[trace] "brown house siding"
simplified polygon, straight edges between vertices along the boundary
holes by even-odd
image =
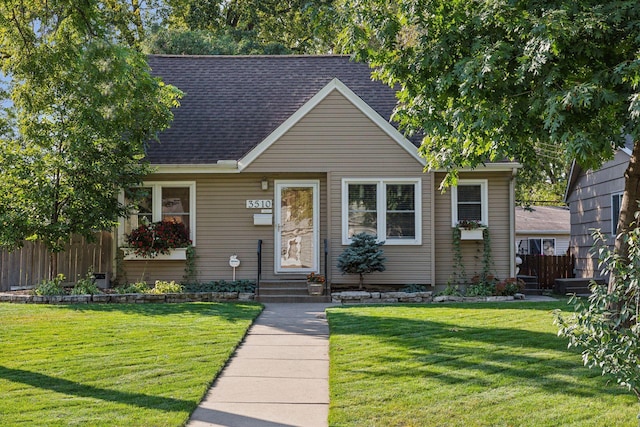
[[[337,259],[346,246],[342,244],[342,179],[363,178],[392,179],[396,178],[421,179],[421,245],[384,245],[387,271],[370,275],[365,278],[367,284],[446,284],[452,272],[451,215],[450,192],[441,194],[437,187],[443,174],[424,173],[421,163],[337,91],[333,92],[261,154],[240,173],[197,175],[155,175],[148,180],[196,181],[197,272],[199,281],[231,279],[232,271],[228,264],[229,256],[236,254],[242,263],[236,274],[237,279],[255,279],[257,268],[257,239],[263,239],[263,279],[303,278],[299,275],[274,274],[274,226],[253,226],[253,214],[261,211],[245,208],[245,199],[275,199],[274,180],[318,180],[320,184],[320,272],[324,273],[323,240],[329,241],[328,276],[333,284],[357,284],[358,278],[354,275],[342,275],[337,268]],[[476,172],[461,174],[461,178],[489,178],[489,216],[495,271],[499,277],[508,277],[511,263],[510,242],[511,218],[509,197],[511,172]],[[132,261],[125,264],[129,280],[140,277],[144,269],[146,280],[166,279],[181,280],[185,263],[154,261]],[[476,243],[464,242],[465,267],[469,276],[482,267],[475,261]],[[264,176],[269,180],[269,191],[260,190],[260,182]]]
[[[271,180],[274,172],[280,172],[276,177],[281,178],[285,176],[282,172],[317,171],[326,172],[328,190],[320,189],[328,197],[327,204],[321,203],[321,236],[329,236],[330,246],[329,271],[330,280],[334,283],[357,283],[357,277],[343,274],[337,269],[337,258],[346,246],[342,245],[342,178],[421,178],[422,193],[422,244],[402,246],[386,245],[385,250],[387,271],[366,276],[365,282],[372,284],[407,284],[412,283],[431,284],[431,241],[430,237],[431,221],[431,199],[432,175],[424,173],[420,163],[338,92],[329,95],[250,165],[244,170],[266,175]]]
[[[510,230],[513,225],[510,222],[509,184],[512,177],[510,172],[474,173],[460,173],[460,179],[488,179],[489,227],[495,276],[501,279],[509,277],[512,259],[515,255],[510,253]],[[435,195],[436,218],[435,231],[436,248],[435,255],[437,268],[436,275],[436,284],[441,285],[446,284],[453,274],[453,255],[451,207],[451,189],[442,194],[437,187],[444,177],[443,173],[437,173],[435,178],[433,191]],[[482,241],[462,241],[461,246],[465,271],[468,279],[482,270]]]
[[[269,176],[269,191],[261,191],[260,184],[263,174],[244,173],[240,174],[180,175],[154,175],[148,181],[196,181],[196,268],[199,281],[222,280],[231,280],[233,272],[229,264],[229,257],[235,254],[242,263],[236,270],[236,279],[255,279],[257,270],[257,244],[259,239],[263,239],[263,279],[273,279],[273,252],[274,230],[272,226],[259,226],[253,224],[253,214],[260,213],[260,209],[246,209],[246,199],[274,199],[273,178],[279,179],[280,175]],[[127,280],[132,281],[144,277],[148,283],[159,279],[182,281],[184,273],[184,261],[172,261],[151,260],[147,261],[125,261]],[[326,199],[322,196],[326,187],[324,174],[300,174],[290,175],[282,174],[289,179],[316,179],[320,181],[320,206],[321,212],[325,210]],[[320,240],[324,239],[323,230],[326,230],[326,221],[320,216]]]

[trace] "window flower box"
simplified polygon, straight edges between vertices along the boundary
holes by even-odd
[[[158,254],[153,257],[144,257],[140,255],[136,255],[132,249],[128,248],[122,248],[124,255],[123,260],[129,261],[140,260],[161,260],[180,261],[188,259],[186,255],[187,248],[176,248],[170,249],[169,253],[163,254]]]
[[[475,229],[460,228],[460,240],[483,240],[483,232],[484,228],[473,228]]]

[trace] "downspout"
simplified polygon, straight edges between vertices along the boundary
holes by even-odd
[[[510,179],[509,186],[509,203],[510,207],[509,214],[510,231],[509,236],[509,248],[510,254],[509,259],[510,277],[515,277],[515,271],[516,267],[515,262],[516,251],[515,242],[515,234],[516,230],[515,221],[515,186],[516,182],[517,168],[514,167],[512,170],[512,175]]]

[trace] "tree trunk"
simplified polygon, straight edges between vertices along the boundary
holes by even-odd
[[[628,167],[625,172],[625,186],[617,228],[614,252],[624,259],[628,259],[628,246],[624,238],[626,233],[630,230],[635,220],[635,213],[639,210],[638,203],[640,199],[640,165],[637,160],[640,159],[640,141],[635,141]],[[615,287],[616,276],[612,274],[609,281],[608,292],[612,293]],[[633,228],[638,226],[634,223]]]
[[[363,273],[359,273],[359,290],[361,290],[363,289],[363,285],[364,277]]]
[[[58,252],[56,251],[52,251],[50,252],[49,263],[49,280],[53,280],[57,276],[58,272]]]

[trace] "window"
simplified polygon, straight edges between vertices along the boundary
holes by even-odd
[[[452,188],[451,201],[452,199],[452,226],[455,227],[459,221],[466,220],[478,221],[484,225],[488,225],[488,187],[487,180],[462,180],[458,180],[458,185]]]
[[[142,224],[166,220],[184,223],[189,231],[191,239],[195,247],[195,182],[181,182],[163,183],[151,182],[145,184],[141,187],[129,190],[123,197],[124,202],[133,191],[142,196],[135,212],[121,224],[121,237]]]
[[[528,238],[528,254],[533,255],[548,255],[552,256],[555,255],[555,238]]]
[[[623,193],[611,194],[611,234],[615,236],[617,233],[617,226],[619,218],[622,202]]]
[[[374,179],[350,180],[344,179],[343,184],[343,244],[349,244],[351,236],[363,232],[374,236],[390,245],[415,244],[421,244],[421,192],[420,179]]]

